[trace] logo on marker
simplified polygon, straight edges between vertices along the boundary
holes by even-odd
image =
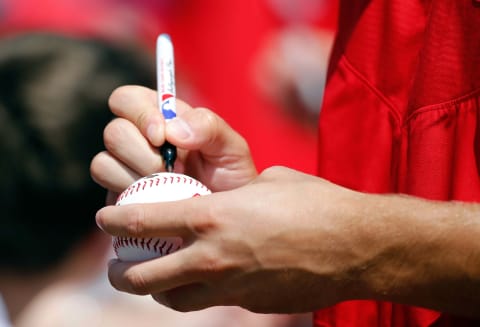
[[[175,118],[176,117],[175,106],[175,100],[173,95],[171,94],[164,94],[162,97],[162,102],[161,107],[162,113],[164,117],[166,120]]]

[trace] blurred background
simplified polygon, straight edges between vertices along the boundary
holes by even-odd
[[[67,34],[104,38],[111,41],[134,44],[139,47],[145,47],[153,51],[156,37],[161,32],[171,33],[175,48],[175,53],[178,96],[196,105],[206,106],[220,113],[231,125],[242,133],[249,141],[259,170],[274,164],[281,164],[309,172],[315,172],[315,137],[316,119],[320,106],[326,64],[336,23],[336,0],[201,0],[102,0],[0,0],[0,33],[5,34],[36,30],[59,31]]]
[[[75,38],[100,40],[109,44],[136,49],[142,53],[153,54],[158,33],[170,33],[175,49],[176,82],[177,96],[195,106],[207,107],[215,111],[247,139],[259,171],[273,165],[283,165],[309,173],[316,173],[316,127],[322,99],[328,60],[336,25],[337,0],[107,0],[0,0],[0,39],[33,33],[53,33]],[[15,326],[37,327],[46,326],[100,326],[127,325],[130,321],[136,326],[310,326],[310,315],[256,315],[233,308],[214,308],[190,314],[179,314],[156,304],[148,297],[136,297],[115,292],[109,285],[105,273],[105,263],[111,255],[110,243],[96,250],[98,263],[84,262],[93,266],[89,277],[66,282],[51,283],[37,290],[34,297],[25,303],[22,314],[14,319]],[[0,295],[6,291],[0,282]],[[82,67],[82,59],[78,58],[78,65]]]

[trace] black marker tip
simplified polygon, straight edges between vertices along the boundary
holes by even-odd
[[[160,152],[165,163],[165,168],[167,172],[173,172],[174,167],[174,163],[176,159],[177,155],[177,150],[175,146],[170,143],[166,141],[160,148]]]

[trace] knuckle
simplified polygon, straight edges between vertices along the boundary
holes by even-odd
[[[211,111],[209,110],[205,110],[205,122],[208,128],[208,130],[212,131],[212,137],[213,137],[219,134],[220,126],[220,118]]]
[[[115,89],[111,94],[108,100],[108,104],[110,108],[111,112],[117,116],[127,118],[132,117],[132,108],[135,108],[138,101],[142,101],[147,94],[147,88],[139,85],[123,85]]]
[[[195,235],[198,237],[202,237],[219,228],[219,220],[218,222],[216,218],[215,220],[215,215],[209,214],[211,215],[200,216],[196,217],[188,222],[189,221],[185,222],[190,224],[189,228],[193,233]]]
[[[118,114],[118,109],[120,104],[121,104],[131,88],[130,86],[127,86],[123,85],[125,86],[120,86],[114,89],[110,95],[108,99],[108,105],[114,114]]]
[[[128,235],[135,237],[142,237],[145,230],[145,212],[142,206],[136,205],[134,206],[128,206],[126,213],[126,221],[125,228]]]
[[[211,126],[218,124],[218,116],[215,114],[210,110],[206,108],[201,107],[197,109],[197,112],[202,115],[206,123],[210,125]]]
[[[115,153],[120,139],[123,134],[124,126],[124,120],[119,118],[115,118],[106,125],[103,132],[103,139],[105,147],[110,151]]]
[[[260,173],[261,177],[265,178],[269,180],[271,179],[275,179],[286,173],[287,173],[288,169],[284,167],[280,166],[272,166],[263,170],[261,174]]]
[[[207,276],[211,275],[215,275],[223,270],[223,264],[221,260],[221,256],[217,255],[213,252],[210,252],[204,256],[203,259],[202,269],[204,274]]]
[[[104,185],[104,174],[103,174],[107,165],[107,160],[108,154],[104,151],[97,154],[92,158],[89,169],[91,175],[93,180],[97,183],[101,185]]]
[[[134,123],[138,128],[142,129],[145,127],[146,127],[149,116],[147,113],[142,111],[143,112],[140,112],[136,118]]]
[[[131,293],[139,295],[145,295],[149,294],[149,289],[147,280],[144,278],[143,274],[141,274],[134,266],[126,270],[124,274],[124,277],[127,282],[127,283],[129,290],[127,290]]]
[[[195,259],[193,259],[194,263],[194,268],[192,268],[192,274],[198,276],[207,283],[211,282],[218,283],[220,279],[224,277],[223,275],[229,270],[229,260],[225,258],[225,253],[223,253],[223,249],[204,244],[201,250],[197,252],[197,255]]]
[[[121,95],[122,91],[122,88],[123,90],[124,86],[120,86],[116,88],[111,92],[111,93],[108,99],[108,105],[110,108],[114,106],[115,106],[116,100],[120,93]]]
[[[276,175],[276,173],[279,168],[278,166],[270,166],[272,167],[267,167],[267,168],[263,170],[262,174],[263,176],[267,176]]]
[[[208,131],[211,131],[213,135],[217,135],[216,134],[215,132],[219,129],[219,125],[220,119],[217,115],[207,108],[200,107],[198,108],[192,112],[195,115],[199,115],[196,117],[199,117],[203,125],[204,125],[203,128]]]

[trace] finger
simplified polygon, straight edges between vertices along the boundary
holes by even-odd
[[[184,312],[197,311],[209,307],[222,304],[223,305],[230,305],[227,303],[216,300],[217,297],[215,292],[208,285],[200,283],[195,283],[174,288],[165,292],[152,294],[152,298],[159,303],[177,311]]]
[[[210,110],[205,108],[197,108],[193,110],[187,110],[167,124],[166,129],[167,139],[181,147],[191,150],[202,150],[203,153],[214,155],[220,154],[224,155],[225,150],[231,150],[226,153],[244,151],[248,151],[248,146],[245,140],[236,132],[221,118]]]
[[[201,173],[203,182],[210,186],[215,185],[215,191],[221,191],[231,188],[231,185],[242,185],[247,183],[256,177],[256,169],[251,157],[248,145],[244,138],[236,132],[222,119],[211,111],[205,108],[196,108],[185,112],[169,122],[166,126],[166,137],[168,141],[184,149],[200,151],[195,153],[196,157],[190,156],[191,162],[195,161],[195,165],[190,165],[186,162],[186,171],[188,168],[190,174],[194,176]],[[207,170],[198,170],[204,168],[197,163],[202,160],[212,167],[220,167],[229,172],[229,179],[213,181]],[[234,175],[236,171],[239,172],[238,176]]]
[[[111,95],[109,99],[109,105],[113,113],[118,116],[127,119],[132,122],[153,145],[158,146],[164,143],[165,122],[158,105],[156,91],[145,87],[133,85],[128,85],[117,88]],[[185,103],[176,99],[177,112],[181,114],[186,110],[192,109]]]
[[[90,173],[92,178],[96,183],[109,190],[115,192],[120,193],[132,183],[140,177],[140,175],[136,173],[115,158],[108,152],[105,151],[98,154],[92,159],[90,167]]]
[[[236,305],[232,300],[227,298],[226,294],[219,289],[204,283],[193,283],[174,288],[163,293],[159,293],[153,294],[153,298],[161,304],[163,300],[163,304],[177,311],[186,312],[195,311],[219,305],[225,306],[226,305]]]
[[[112,155],[139,175],[143,176],[160,171],[163,167],[163,160],[159,152],[158,148],[152,146],[138,130],[133,123],[125,119],[117,118],[110,122],[106,127],[104,131],[104,142],[107,149]]]
[[[106,232],[112,235],[128,237],[146,237],[179,236],[185,238],[189,238],[195,234],[195,230],[208,223],[205,218],[208,217],[206,207],[200,205],[200,199],[207,196],[197,197],[184,200],[157,203],[135,204],[131,204],[119,206],[111,206],[105,207],[99,210],[96,215],[97,224]]]
[[[155,259],[142,262],[123,262],[119,260],[113,260],[109,263],[108,274],[109,280],[113,287],[118,290],[134,294],[143,295],[162,292],[191,283],[197,282],[195,279],[199,277],[194,271],[198,261],[191,258],[187,247],[174,253]]]

